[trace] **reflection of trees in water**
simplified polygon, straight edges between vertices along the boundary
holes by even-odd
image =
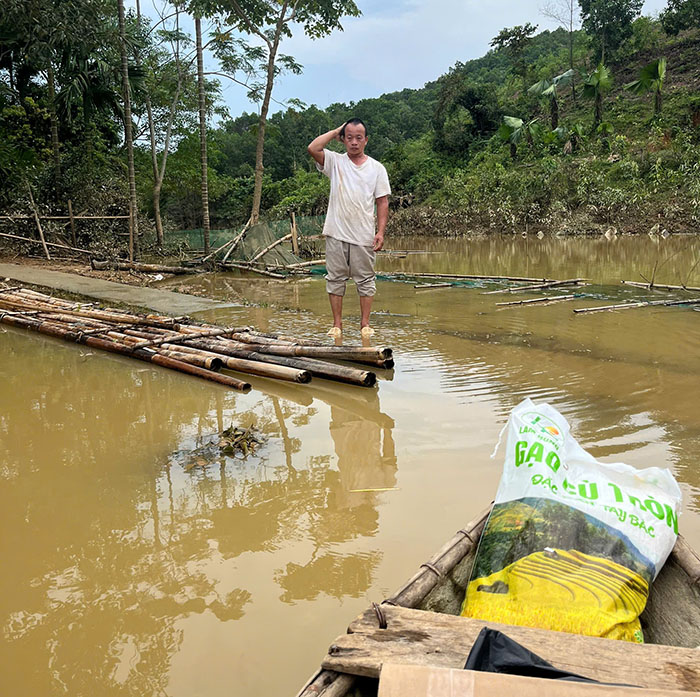
[[[6,531],[1,541],[3,558],[13,560],[0,577],[0,610],[9,620],[1,626],[9,643],[0,660],[0,670],[11,676],[21,667],[22,690],[41,695],[60,689],[70,693],[153,694],[165,689],[171,661],[184,637],[178,621],[193,613],[211,612],[221,621],[242,618],[253,591],[214,579],[209,571],[213,558],[231,559],[245,552],[270,552],[291,541],[310,540],[313,550],[309,558],[276,573],[286,601],[325,592],[337,597],[361,594],[369,585],[380,554],[339,551],[330,548],[377,532],[376,496],[347,493],[361,473],[361,462],[352,463],[352,448],[336,445],[337,464],[328,452],[300,458],[301,442],[294,431],[310,424],[318,410],[305,392],[296,404],[284,398],[262,396],[257,401],[135,364],[15,332],[3,336],[4,382],[0,400],[0,499]],[[334,411],[334,421],[344,421],[364,444],[366,470],[384,485],[396,481],[390,418],[383,415],[373,394],[348,402],[347,416]],[[242,426],[254,425],[270,438],[260,454],[244,460],[217,455],[207,467],[186,473],[176,457],[157,457],[185,446],[196,447],[232,422]]]

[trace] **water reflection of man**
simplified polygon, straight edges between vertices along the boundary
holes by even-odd
[[[369,402],[349,402],[331,406],[331,420],[329,428],[336,452],[340,486],[336,491],[336,507],[344,509],[364,509],[370,520],[362,521],[370,528],[366,533],[376,529],[377,513],[375,507],[377,492],[373,490],[395,487],[397,465],[392,430],[394,423],[390,417],[379,410],[379,396],[375,393]]]

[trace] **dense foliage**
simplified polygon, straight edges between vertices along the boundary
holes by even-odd
[[[357,115],[369,125],[369,153],[387,166],[394,194],[390,232],[417,231],[451,234],[465,231],[539,229],[581,231],[611,226],[629,230],[646,230],[657,222],[669,229],[693,229],[700,220],[700,16],[697,0],[671,0],[659,20],[639,15],[639,0],[580,0],[584,29],[535,32],[533,24],[501,30],[485,57],[461,63],[422,89],[407,90],[324,108],[294,104],[267,117],[264,130],[264,168],[260,197],[261,215],[270,219],[324,213],[328,192],[327,181],[317,173],[305,147],[316,136]],[[5,0],[0,17],[0,209],[28,213],[28,186],[43,209],[62,212],[69,198],[77,210],[122,214],[129,206],[115,0]],[[132,15],[127,18],[129,72],[136,139],[136,182],[145,229],[162,214],[166,241],[168,230],[201,227],[202,215],[200,149],[195,75],[190,40],[174,22],[148,23]],[[251,112],[232,118],[223,111],[214,75],[207,82],[208,118],[217,122],[207,133],[209,210],[213,227],[238,226],[249,219],[254,202],[260,113]],[[214,21],[208,39],[220,60],[222,74],[244,83],[255,93],[256,50]],[[200,3],[200,9],[226,3]]]

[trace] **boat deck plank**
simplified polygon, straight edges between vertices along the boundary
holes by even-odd
[[[380,630],[374,610],[369,609],[350,624],[348,632],[335,640],[322,664],[323,668],[356,675],[378,678],[383,663],[399,663],[461,669],[477,636],[486,622],[462,617],[386,605],[382,605],[388,628]],[[497,624],[489,622],[488,626],[503,632],[557,667],[601,681],[650,688],[690,691],[700,691],[700,650],[661,645],[641,644],[555,632],[548,630]]]

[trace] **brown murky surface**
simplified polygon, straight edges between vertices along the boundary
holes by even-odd
[[[700,239],[515,239],[486,240],[395,240],[393,248],[429,250],[436,253],[380,257],[379,269],[586,278],[593,284],[575,291],[587,296],[553,305],[497,309],[496,304],[521,296],[481,294],[495,285],[415,290],[412,283],[380,282],[375,307],[376,343],[394,347],[398,366],[371,390],[320,381],[304,387],[253,378],[254,391],[246,395],[128,360],[0,327],[0,508],[3,522],[0,615],[3,645],[0,662],[5,694],[228,696],[293,695],[316,666],[329,644],[366,605],[389,594],[494,496],[502,454],[489,458],[510,409],[526,396],[550,402],[568,417],[575,437],[598,458],[639,466],[669,466],[681,483],[685,501],[680,530],[700,549],[700,314],[687,307],[650,307],[613,313],[573,315],[572,308],[650,297],[617,282],[655,273],[658,282],[700,285]],[[323,336],[330,320],[321,276],[284,283],[228,275],[191,279],[216,299],[247,299],[256,305],[218,311],[209,318],[315,338]],[[268,438],[259,453],[244,459],[221,457],[211,445],[212,436],[231,424],[260,429]],[[350,287],[346,307],[346,343],[359,342],[357,299]]]

